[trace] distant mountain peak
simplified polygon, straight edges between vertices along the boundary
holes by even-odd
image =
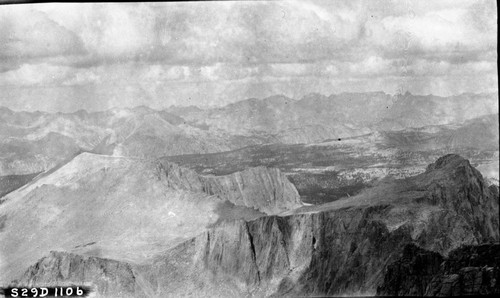
[[[408,90],[403,93],[402,91],[395,94],[395,97],[398,98],[407,98],[413,96],[413,94],[409,91]]]
[[[383,91],[368,91],[366,92],[343,92],[336,94],[332,94],[332,96],[343,96],[360,95],[388,95]]]
[[[295,100],[282,94],[276,94],[278,95],[274,95],[264,98],[264,100],[293,100]]]
[[[301,98],[301,100],[305,100],[321,98],[324,99],[328,98],[327,96],[320,93],[314,92],[313,93],[309,93],[305,95]]]
[[[430,182],[444,179],[453,183],[460,188],[474,187],[477,192],[483,192],[482,188],[484,187],[484,179],[481,173],[477,169],[472,166],[468,160],[456,154],[449,154],[439,158],[433,163],[428,166],[424,174]]]

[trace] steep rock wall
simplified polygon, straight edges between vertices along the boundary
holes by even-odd
[[[292,210],[302,206],[299,194],[294,186],[280,170],[275,168],[258,167],[246,169],[246,170],[223,176],[202,176],[189,169],[183,168],[175,164],[166,162],[160,162],[157,167],[158,177],[164,181],[169,187],[197,192],[204,192],[210,195],[215,195],[228,200],[236,205],[254,208],[267,214],[278,214],[282,212]]]
[[[198,237],[184,249],[192,264],[179,271],[191,283],[198,279],[198,285],[217,284],[230,284],[233,291],[240,295],[262,296],[375,294],[377,288],[383,281],[386,266],[400,256],[406,244],[415,243],[426,249],[445,254],[464,244],[478,244],[499,240],[498,229],[498,192],[486,186],[480,173],[471,167],[468,161],[456,155],[442,157],[424,173],[411,179],[401,181],[397,188],[392,188],[393,193],[381,193],[389,197],[393,195],[392,202],[360,205],[337,209],[298,214],[282,217],[274,216],[264,217],[248,222],[242,221],[222,224]],[[160,293],[183,292],[160,282],[158,287]],[[205,273],[201,277],[192,275],[193,271]],[[170,263],[163,270],[168,271],[175,266]],[[216,296],[223,293],[211,292]]]
[[[464,244],[477,244],[499,240],[500,236],[499,217],[499,199],[497,186],[488,186],[480,172],[475,169],[468,161],[457,155],[451,154],[442,157],[428,167],[425,173],[416,177],[414,181],[417,188],[422,188],[427,190],[424,197],[418,201],[426,205],[439,207],[439,211],[430,215],[425,230],[420,233],[417,240],[426,248],[445,253]],[[448,233],[448,237],[438,237],[444,233]]]
[[[225,222],[214,228],[170,251],[151,266],[143,266],[137,269],[142,278],[152,285],[158,297],[198,296],[203,294],[207,297],[241,297],[294,296],[299,295],[365,293],[374,294],[375,287],[382,280],[384,266],[395,259],[405,243],[409,243],[411,238],[405,228],[389,232],[383,223],[373,219],[373,215],[388,208],[387,206],[369,208],[347,208],[343,210],[313,214],[303,214],[285,217],[274,216],[264,217],[248,222],[243,221]]]

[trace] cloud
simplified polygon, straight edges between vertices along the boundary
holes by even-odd
[[[86,52],[84,45],[79,37],[64,27],[58,24],[49,18],[42,12],[19,5],[20,6],[4,6],[0,12],[0,59],[4,60],[11,59],[16,59],[20,60],[24,59],[63,55],[81,54]]]
[[[428,53],[455,52],[465,53],[496,49],[496,15],[486,8],[491,5],[492,1],[470,3],[466,1],[460,1],[437,5],[428,2],[424,5],[417,1],[408,2],[404,5],[399,1],[379,1],[374,4],[356,1],[334,1],[335,6],[323,2],[293,1],[198,3],[166,3],[146,4],[142,3],[98,4],[44,4],[32,9],[16,10],[19,16],[29,13],[52,18],[44,21],[52,24],[43,28],[47,36],[71,36],[88,51],[87,55],[75,55],[70,59],[75,65],[84,67],[128,61],[159,62],[173,64],[256,63],[294,63],[302,61],[327,60],[359,60],[359,55],[371,56],[374,49],[381,53],[421,55]],[[70,46],[70,37],[57,39],[61,44],[52,42],[54,49],[40,49],[45,55],[60,53],[67,55],[70,48],[79,49],[76,45]],[[21,24],[10,25],[24,40],[37,39],[30,35],[21,35]],[[10,41],[11,52],[18,52],[21,45]]]
[[[109,106],[123,101],[123,105],[138,103],[159,106],[191,103],[197,99],[221,104],[253,96],[266,96],[273,92],[299,97],[311,92],[364,91],[381,90],[392,93],[402,86],[415,93],[422,92],[438,94],[496,90],[496,69],[496,12],[495,1],[444,0],[440,1],[354,0],[312,0],[308,1],[289,1],[149,3],[55,3],[7,6],[0,13],[0,89],[27,102],[37,93],[30,91],[24,96],[22,89],[39,88],[44,101],[59,103],[50,106],[62,106],[59,101],[89,100],[89,107]],[[5,94],[0,104],[13,103]],[[79,101],[75,106],[87,106]]]
[[[480,2],[475,2],[473,6],[463,7],[449,7],[431,11],[427,11],[419,15],[411,13],[387,16],[379,20],[370,20],[365,23],[366,39],[368,44],[378,47],[380,52],[387,57],[406,57],[410,59],[416,57],[437,60],[446,60],[457,63],[488,58],[492,60],[496,59],[493,54],[496,50],[496,26],[495,21],[496,15],[476,7]],[[493,1],[486,1],[481,8],[487,7]]]
[[[16,86],[52,85],[60,83],[68,76],[73,74],[72,70],[68,67],[56,66],[44,63],[40,64],[22,64],[19,68],[2,73],[0,73],[0,86]]]

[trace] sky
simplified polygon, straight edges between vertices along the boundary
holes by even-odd
[[[135,3],[53,3],[10,5],[0,6],[0,105],[16,110],[69,112],[81,109],[96,110],[143,105],[158,109],[176,105],[218,106],[249,98],[260,98],[281,94],[298,99],[310,93],[331,94],[345,92],[383,91],[390,94],[408,91],[415,94],[431,94],[445,96],[467,92],[477,93],[498,91],[497,58],[497,16],[495,0],[326,0],[302,1],[250,1]]]

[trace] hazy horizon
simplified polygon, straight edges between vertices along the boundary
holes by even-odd
[[[91,110],[83,108],[67,111],[52,111],[39,109],[35,110],[19,109],[11,108],[4,105],[0,105],[0,108],[6,108],[15,112],[28,112],[32,113],[36,112],[49,113],[58,113],[69,114],[81,111],[85,111],[90,113],[107,111],[115,109],[133,109],[141,107],[146,107],[150,109],[158,111],[171,109],[174,108],[186,108],[193,107],[203,109],[213,109],[226,107],[226,106],[254,99],[261,101],[275,97],[285,97],[292,100],[297,101],[301,100],[314,95],[318,95],[322,97],[341,96],[345,94],[347,95],[356,94],[368,94],[381,93],[393,97],[399,96],[399,93],[390,94],[383,91],[368,91],[366,92],[345,92],[328,94],[323,94],[316,92],[309,93],[299,98],[294,98],[281,94],[276,94],[261,98],[242,98],[242,99],[227,103],[222,103],[219,105],[199,105],[194,104],[186,105],[178,104],[180,105],[172,105],[160,108],[155,108],[143,103],[131,106],[114,106]],[[442,96],[431,94],[416,94],[406,91],[413,96],[426,97],[430,96],[444,98],[455,97],[467,95],[496,95],[498,99],[498,91],[477,93],[465,92],[458,94],[453,94],[449,96]],[[495,110],[492,114],[499,113]]]

